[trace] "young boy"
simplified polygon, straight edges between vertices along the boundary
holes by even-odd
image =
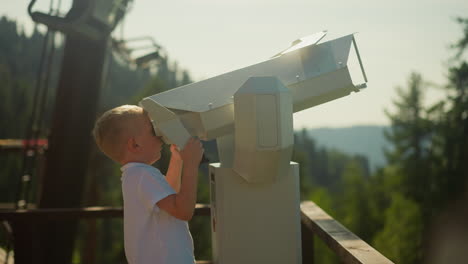
[[[172,144],[171,149],[171,158],[166,178],[158,170],[150,165],[161,158],[161,148],[163,143],[160,137],[156,136],[148,115],[140,106],[125,105],[110,110],[103,114],[96,122],[93,132],[96,143],[103,152],[113,160],[122,165],[122,188],[124,204],[124,231],[125,251],[128,262],[134,264],[154,263],[159,264],[183,264],[194,263],[193,242],[188,227],[187,221],[191,219],[195,207],[198,169],[204,151],[199,140],[193,138],[189,139],[184,148],[180,151]]]

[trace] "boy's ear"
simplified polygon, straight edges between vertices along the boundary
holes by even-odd
[[[139,146],[136,141],[134,137],[130,137],[127,141],[127,150],[133,153],[137,152],[139,148]]]

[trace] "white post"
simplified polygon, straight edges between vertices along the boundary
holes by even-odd
[[[213,253],[213,261],[217,264],[256,264],[260,263],[277,264],[297,264],[302,263],[301,244],[299,185],[299,167],[298,163],[290,162],[287,174],[272,183],[248,183],[230,168],[224,168],[217,164],[210,164],[211,218]]]

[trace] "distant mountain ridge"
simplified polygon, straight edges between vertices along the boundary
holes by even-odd
[[[368,158],[371,170],[373,170],[379,167],[386,165],[386,161],[383,150],[385,148],[390,148],[390,143],[384,138],[384,130],[388,129],[388,126],[370,126],[356,126],[340,128],[328,128],[308,129],[307,132],[316,142],[320,146],[325,147],[328,149],[335,149],[348,154],[358,154],[366,156]]]

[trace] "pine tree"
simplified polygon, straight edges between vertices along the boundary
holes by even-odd
[[[440,186],[440,197],[447,203],[456,199],[459,199],[461,195],[468,193],[468,163],[467,165],[468,157],[468,63],[463,57],[464,52],[468,46],[468,18],[458,18],[457,20],[463,27],[464,36],[453,47],[457,51],[452,65],[449,69],[449,75],[447,88],[449,95],[447,99],[449,107],[442,124],[443,129],[442,134],[444,141],[442,145],[442,156],[444,168],[440,170],[441,174],[438,178]]]
[[[431,165],[429,161],[431,154],[431,141],[433,134],[433,123],[428,117],[427,111],[423,105],[423,99],[425,83],[420,74],[416,73],[412,73],[408,80],[407,89],[397,88],[399,98],[394,102],[396,109],[395,113],[385,112],[391,121],[392,127],[385,132],[386,139],[392,144],[392,149],[385,152],[389,165],[397,168],[400,179],[400,183],[397,187],[404,196],[413,200],[420,206],[429,210],[426,206],[429,202],[430,189],[432,176],[431,171]],[[428,215],[428,211],[423,214]]]

